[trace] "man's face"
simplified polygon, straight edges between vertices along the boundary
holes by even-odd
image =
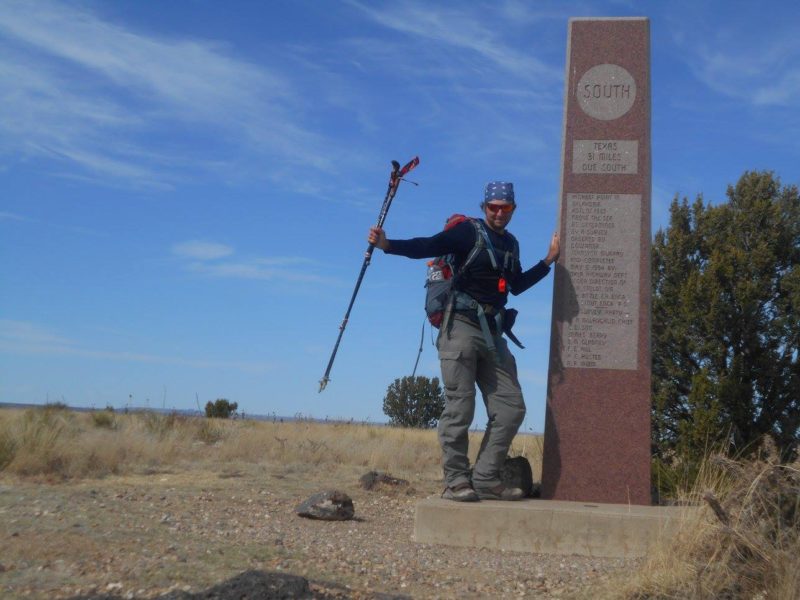
[[[484,203],[484,210],[486,223],[495,231],[503,231],[511,219],[515,208],[515,204],[505,201],[494,200]]]

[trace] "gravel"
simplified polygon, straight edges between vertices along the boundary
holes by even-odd
[[[436,492],[437,482],[411,481],[416,489],[379,486],[369,492],[360,488],[357,473],[317,473],[309,469],[252,466],[233,476],[195,465],[173,473],[155,473],[57,485],[0,479],[0,596],[7,598],[62,598],[77,597],[154,598],[167,594],[198,593],[251,570],[298,575],[309,580],[313,598],[364,598],[397,597],[430,598],[562,598],[598,584],[615,573],[637,567],[638,561],[535,554],[415,543],[412,539],[415,502]],[[356,519],[336,522],[305,519],[294,514],[297,504],[312,494],[327,489],[341,489],[353,498]]]

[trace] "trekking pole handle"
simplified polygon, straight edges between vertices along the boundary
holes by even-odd
[[[416,156],[401,168],[400,163],[395,160],[391,161],[392,166],[387,193],[375,227],[382,228],[386,218],[391,203],[395,195],[401,181],[405,175],[419,165],[419,157]],[[370,243],[365,253],[365,258],[368,264],[374,252],[375,245]]]

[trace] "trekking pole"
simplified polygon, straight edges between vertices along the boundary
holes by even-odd
[[[350,315],[356,297],[375,248],[374,244],[369,244],[355,287],[343,320],[339,327],[339,333],[323,377],[319,383],[319,392],[323,392],[329,381],[329,377],[335,357]],[[392,161],[392,170],[386,194],[378,219],[376,227],[382,227],[392,201],[404,176],[419,164],[419,158],[415,157],[401,168],[397,161]]]

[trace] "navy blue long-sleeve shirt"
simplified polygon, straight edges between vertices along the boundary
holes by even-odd
[[[463,274],[457,278],[454,285],[457,289],[466,293],[482,304],[501,308],[505,306],[508,295],[499,291],[498,283],[501,276],[505,278],[510,293],[517,295],[527,290],[548,274],[551,268],[542,261],[524,272],[519,261],[515,261],[506,272],[496,270],[492,265],[487,251],[482,251]],[[429,237],[421,237],[403,240],[390,239],[387,254],[399,255],[414,259],[435,257],[450,254],[454,254],[457,273],[475,244],[477,232],[472,223],[465,221],[453,227]],[[509,232],[500,234],[483,224],[494,249],[498,265],[502,268],[506,252],[513,252],[514,240]]]

